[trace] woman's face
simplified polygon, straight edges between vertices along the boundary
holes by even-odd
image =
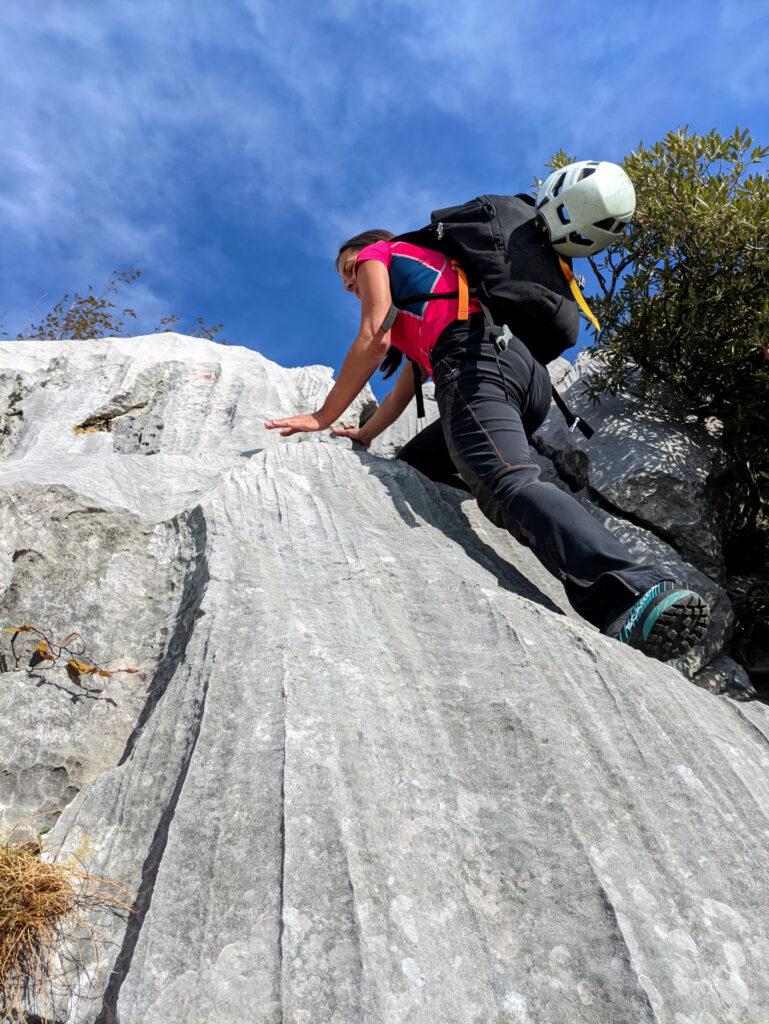
[[[359,299],[361,298],[360,292],[357,286],[355,271],[355,261],[359,250],[350,249],[346,249],[338,256],[337,267],[338,271],[342,279],[343,284],[346,290],[352,293]]]

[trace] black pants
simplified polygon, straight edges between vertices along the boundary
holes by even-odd
[[[467,322],[456,321],[445,329],[431,354],[440,420],[424,429],[400,451],[399,457],[435,481],[463,486],[473,494],[483,512],[495,525],[506,528],[517,540],[530,548],[543,565],[564,584],[569,603],[586,619],[603,631],[630,608],[639,595],[670,575],[654,564],[635,560],[624,546],[570,495],[554,485],[539,481],[540,470],[530,455],[528,440],[543,422],[550,407],[552,391],[547,368],[535,360],[526,346],[515,337],[496,362],[493,342],[485,338],[483,316],[472,316]]]

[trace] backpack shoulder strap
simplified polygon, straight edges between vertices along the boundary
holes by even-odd
[[[554,386],[552,392],[553,400],[563,416],[571,433],[577,427],[586,439],[590,439],[594,433],[593,428],[580,417],[575,415],[569,408],[562,396]]]
[[[422,389],[422,375],[421,368],[415,360],[410,360],[414,378],[414,387],[417,409],[417,416],[419,420],[425,417],[425,411],[423,394]]]
[[[416,361],[410,359],[414,378],[414,386],[417,408],[417,416],[420,420],[425,417],[425,410],[422,389],[422,376],[421,369]],[[396,305],[392,304],[388,313],[377,331],[377,335],[383,337],[392,327],[398,314],[400,311]]]
[[[393,303],[390,308],[385,318],[376,333],[377,336],[382,337],[390,331],[400,311],[397,305]]]

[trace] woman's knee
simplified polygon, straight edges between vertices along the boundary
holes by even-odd
[[[465,463],[460,464],[459,469],[462,477],[468,485],[481,510],[494,525],[511,529],[511,506],[517,495],[533,484],[539,483],[540,467],[532,461],[515,465],[505,464],[488,476],[481,476]]]
[[[540,474],[540,467],[535,463],[531,461],[515,465],[506,466],[504,471],[500,471],[499,479],[492,482],[492,489],[500,501],[504,503],[513,500],[518,494],[531,485],[538,482]]]

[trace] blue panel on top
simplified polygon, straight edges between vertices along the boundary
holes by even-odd
[[[389,270],[389,275],[391,290],[394,298],[411,295],[431,292],[440,277],[440,272],[430,267],[410,256],[399,254],[393,254]],[[405,311],[422,319],[426,305],[426,301],[405,307]]]

